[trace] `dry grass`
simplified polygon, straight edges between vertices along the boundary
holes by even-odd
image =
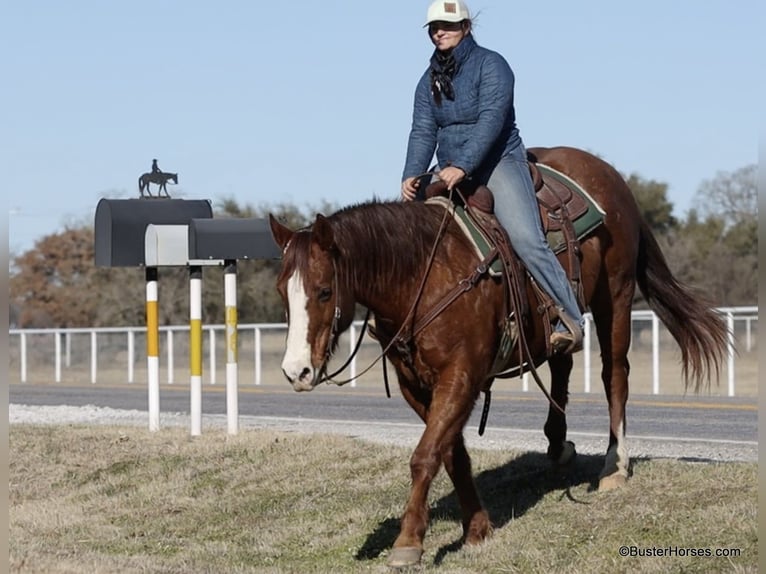
[[[375,445],[348,438],[248,431],[232,438],[214,431],[192,440],[182,428],[152,434],[135,428],[75,427],[40,427],[14,424],[10,432],[10,567],[13,572],[67,573],[348,572],[385,572],[385,557],[397,533],[399,517],[409,491],[408,450]],[[552,471],[542,453],[474,452],[476,480],[496,528],[493,537],[477,548],[461,548],[459,511],[449,482],[441,472],[431,492],[431,516],[422,571],[503,573],[508,572],[753,572],[757,571],[756,464],[636,460],[628,487],[602,494],[592,489],[603,459],[582,455],[566,477]],[[618,550],[621,545],[666,548],[737,548],[740,557],[620,557]]]

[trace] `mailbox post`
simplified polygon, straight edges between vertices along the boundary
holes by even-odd
[[[96,210],[95,233],[95,258],[97,267],[145,267],[146,284],[147,352],[149,424],[150,431],[159,431],[159,300],[158,267],[188,266],[190,278],[190,383],[191,435],[201,435],[202,315],[202,267],[214,265],[224,267],[224,286],[226,337],[226,354],[227,427],[229,435],[238,433],[238,403],[237,292],[236,277],[238,260],[259,259],[280,259],[281,251],[273,240],[267,219],[213,219],[211,204],[206,200],[151,199],[123,200],[101,199]]]
[[[222,261],[224,268],[224,294],[226,337],[226,382],[227,434],[238,434],[238,347],[237,334],[238,322],[237,299],[237,260],[260,259],[278,259],[282,254],[273,239],[267,219],[254,218],[244,219],[191,219],[188,230],[189,257],[199,265],[207,261]],[[191,360],[191,401],[192,405],[201,403],[201,354]],[[190,305],[191,329],[195,329],[195,309],[201,308],[201,301],[191,300]],[[192,435],[199,426],[201,415],[192,408]],[[200,298],[201,289],[191,291],[195,297]],[[201,281],[201,265],[198,270]]]
[[[149,264],[146,259],[146,232],[149,225],[164,225],[176,227],[172,242],[176,250],[180,244],[186,247],[183,237],[190,220],[194,218],[212,218],[212,208],[209,200],[155,199],[130,199],[124,200],[103,198],[97,205],[95,217],[95,265],[101,267],[144,267],[146,284],[147,352],[149,420],[149,431],[159,431],[159,364],[158,265],[170,248],[170,242],[166,245],[155,232],[150,232],[154,239],[150,247]],[[180,259],[181,255],[177,253],[173,255]],[[182,229],[179,236],[179,225]]]

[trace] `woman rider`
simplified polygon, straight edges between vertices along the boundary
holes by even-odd
[[[477,44],[472,34],[472,21],[466,4],[459,0],[437,0],[428,7],[427,20],[428,33],[435,48],[428,67],[416,87],[412,122],[401,188],[402,198],[407,201],[416,199],[423,172],[427,172],[435,150],[437,157],[439,178],[451,189],[469,176],[477,184],[484,184],[493,191],[496,217],[508,233],[514,249],[534,279],[554,300],[560,315],[550,338],[553,352],[571,353],[581,349],[583,318],[575,296],[564,271],[544,236],[533,185],[528,167],[526,150],[517,128],[513,98],[514,74],[503,56]]]

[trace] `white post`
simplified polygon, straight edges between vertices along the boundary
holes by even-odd
[[[190,340],[189,344],[190,350],[190,400],[191,436],[201,436],[202,369],[202,314],[201,310],[202,304],[202,266],[190,266]]]
[[[26,333],[22,332],[20,341],[21,363],[21,369],[20,376],[22,384],[27,382],[27,338]]]
[[[256,326],[254,332],[255,346],[255,355],[254,359],[255,369],[255,384],[260,385],[262,381],[261,348],[261,329]]]
[[[97,378],[97,334],[94,329],[91,333],[91,383],[95,385]]]
[[[353,353],[355,345],[356,339],[356,326],[352,323],[349,330],[349,355]],[[351,387],[357,387],[356,378],[356,356],[353,356],[350,365],[350,369]]]
[[[135,356],[135,333],[132,329],[128,331],[128,383],[134,383],[134,362]]]
[[[71,334],[68,330],[64,335],[65,339],[65,360],[64,364],[67,368],[71,368],[71,345],[72,347],[71,338]]]
[[[173,330],[168,328],[167,333],[167,376],[168,384],[174,384],[174,367]]]
[[[224,271],[224,302],[225,306],[226,380],[227,426],[228,435],[236,435],[238,431],[238,364],[237,331],[238,322],[237,315],[237,277],[236,260],[225,260]]]
[[[584,393],[591,393],[591,322],[587,316],[585,316],[584,326],[583,341],[584,351],[583,356],[584,378]]]
[[[147,354],[148,388],[149,428],[150,432],[158,431],[160,427],[159,380],[159,328],[158,305],[158,271],[156,267],[146,267],[146,305],[147,327]]]
[[[727,315],[727,326],[728,332],[727,336],[728,340],[727,350],[728,358],[727,364],[728,386],[728,396],[733,397],[735,396],[735,382],[734,377],[735,373],[734,356],[735,358],[734,333],[734,320],[733,313],[729,312]]]
[[[61,357],[62,353],[61,344],[61,334],[58,330],[54,333],[55,341],[55,382],[60,384],[61,380]]]
[[[652,366],[653,394],[659,394],[659,385],[660,381],[659,366],[659,354],[660,350],[659,345],[659,331],[660,323],[657,315],[653,313],[652,316]]]
[[[211,327],[209,330],[209,353],[210,375],[210,384],[212,385],[216,384],[216,370],[217,368],[215,351],[216,349],[216,336],[215,329]]]

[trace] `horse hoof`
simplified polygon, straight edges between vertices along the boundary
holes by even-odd
[[[399,547],[397,548],[393,548],[387,560],[387,565],[392,568],[404,568],[419,565],[423,551],[421,548],[413,547]]]
[[[627,477],[621,473],[617,472],[617,473],[602,477],[599,482],[599,491],[607,491],[615,489],[620,488],[626,485],[627,481]]]
[[[553,468],[557,470],[566,470],[573,462],[576,457],[576,451],[574,443],[570,441],[562,441],[560,448],[555,448],[549,446],[547,455]]]
[[[562,452],[558,459],[554,462],[558,468],[570,466],[574,461],[576,457],[576,453],[575,444],[570,441],[564,441]]]

